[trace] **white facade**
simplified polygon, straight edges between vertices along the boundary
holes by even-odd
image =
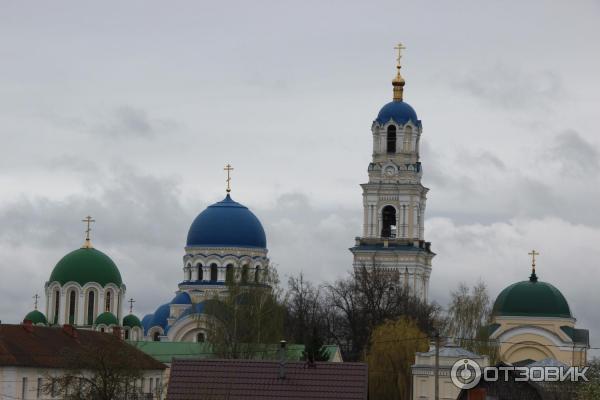
[[[144,340],[153,340],[182,342],[203,342],[208,336],[208,317],[196,308],[203,302],[227,294],[227,283],[229,279],[241,284],[258,285],[264,285],[268,275],[269,261],[266,248],[230,247],[203,247],[187,246],[183,259],[183,280],[179,283],[176,297],[168,305],[168,315],[164,323],[151,323],[145,334]],[[185,292],[189,297],[189,301],[183,303],[176,300]],[[159,313],[158,309],[155,314]]]
[[[421,184],[422,173],[419,152],[422,129],[421,124],[410,120],[402,125],[391,119],[387,122],[382,124],[376,121],[372,124],[373,146],[372,162],[368,166],[369,182],[361,185],[363,192],[363,229],[362,236],[356,238],[355,247],[350,249],[354,255],[353,268],[378,268],[398,273],[403,284],[411,293],[423,300],[427,300],[432,258],[436,255],[430,249],[430,243],[424,240],[424,221],[428,189]]]
[[[43,387],[47,384],[50,377],[57,377],[65,374],[65,371],[61,369],[53,369],[29,367],[4,366],[0,368],[0,391],[1,397],[8,399],[30,400],[47,399],[58,399],[60,397],[44,394]],[[150,370],[144,372],[142,380],[138,382],[136,387],[141,387],[144,393],[153,393],[153,399],[162,399],[166,397],[166,390],[165,386],[166,378],[166,373],[160,370],[154,371]]]
[[[486,356],[482,356],[456,346],[449,345],[440,348],[439,355],[438,383],[440,400],[456,400],[461,390],[457,386],[452,383],[450,372],[455,362],[459,360],[467,358],[476,362],[481,367],[489,366],[489,358]],[[416,353],[415,363],[412,367],[412,400],[435,400],[435,348],[433,345],[429,351],[422,353]]]

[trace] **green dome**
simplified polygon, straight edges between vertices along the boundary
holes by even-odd
[[[142,325],[138,317],[132,314],[128,314],[130,315],[125,316],[123,320],[123,326],[126,326],[131,328],[136,327],[142,327]]]
[[[534,273],[529,280],[516,283],[504,289],[499,295],[494,303],[493,312],[494,316],[520,316],[543,317],[572,318],[569,306],[566,300],[560,291],[552,285],[548,283],[538,281]]]
[[[44,314],[37,310],[34,310],[30,312],[25,316],[24,321],[26,320],[31,321],[34,325],[41,324],[47,325],[47,319]]]
[[[97,325],[103,324],[107,326],[116,325],[118,325],[118,321],[114,314],[110,312],[104,312],[97,316],[97,317],[94,324]]]
[[[50,282],[58,281],[62,284],[72,281],[76,282],[83,286],[87,283],[92,282],[98,283],[103,287],[110,283],[114,283],[118,286],[122,286],[122,279],[119,270],[113,261],[105,254],[93,248],[80,248],[66,255],[57,263],[52,272],[49,281]]]

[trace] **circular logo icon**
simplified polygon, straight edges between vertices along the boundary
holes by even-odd
[[[450,375],[453,383],[460,389],[470,389],[476,386],[480,382],[482,373],[480,366],[474,361],[470,359],[461,359],[456,361],[452,367]]]

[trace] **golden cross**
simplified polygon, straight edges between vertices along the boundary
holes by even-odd
[[[33,296],[34,300],[34,307],[36,311],[38,308],[38,302],[39,296],[36,292],[35,296]]]
[[[532,267],[534,272],[535,272],[536,262],[535,257],[541,253],[537,252],[535,251],[537,250],[532,250],[528,255],[532,256]]]
[[[86,218],[81,221],[84,222],[87,224],[86,235],[86,241],[90,241],[91,223],[92,223],[96,222],[95,221],[91,216],[87,216]]]
[[[402,50],[406,49],[406,48],[402,43],[398,43],[398,45],[393,48],[397,50],[398,50],[397,65],[398,68],[400,68],[401,64]]]
[[[130,314],[132,314],[133,307],[133,303],[135,303],[135,300],[132,298],[131,297],[129,301],[128,301],[130,304]]]
[[[227,170],[227,181],[226,179],[227,186],[227,190],[226,188],[227,193],[230,193],[231,191],[231,185],[230,187],[231,179],[230,172],[234,170],[234,168],[229,164],[227,164],[224,169],[226,172]]]

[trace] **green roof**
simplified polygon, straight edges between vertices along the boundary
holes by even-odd
[[[500,293],[495,302],[492,313],[496,316],[510,316],[543,317],[572,318],[569,306],[566,300],[559,290],[549,283],[538,281],[536,276],[534,274],[530,280],[516,283],[506,288]]]
[[[129,314],[123,318],[123,326],[126,326],[131,328],[136,327],[142,327],[142,325],[138,317],[132,314]]]
[[[107,326],[114,325],[119,325],[117,319],[113,313],[109,312],[104,312],[97,316],[94,325],[98,325],[103,324]]]
[[[44,314],[37,310],[34,310],[30,312],[25,316],[24,320],[28,320],[32,322],[34,324],[43,324],[47,325],[47,319]]]
[[[132,341],[130,343],[147,354],[151,356],[160,362],[167,363],[171,363],[173,358],[199,358],[203,359],[208,358],[218,358],[213,351],[212,346],[208,343],[188,342]],[[257,351],[257,355],[256,359],[278,359],[278,354],[279,344],[271,345],[256,345],[261,347],[261,351]],[[292,344],[287,346],[287,359],[291,361],[297,361],[302,360],[305,345],[300,345]],[[324,348],[331,361],[336,354],[339,347],[333,345],[325,345]]]
[[[57,281],[62,284],[72,281],[76,282],[83,286],[87,283],[94,282],[104,286],[111,283],[122,286],[122,279],[119,270],[113,261],[105,254],[100,251],[93,248],[80,248],[64,256],[55,266],[50,276],[49,283]]]

